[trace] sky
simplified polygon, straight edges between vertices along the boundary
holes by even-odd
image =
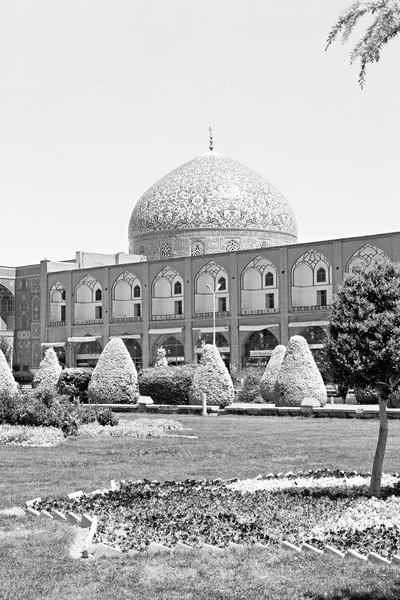
[[[358,86],[358,65],[349,66],[349,53],[364,27],[359,27],[347,45],[336,43],[325,53],[325,40],[339,13],[352,3],[348,0],[166,0],[0,0],[0,265],[13,266],[36,263],[43,259],[64,260],[73,258],[77,250],[109,253],[128,252],[127,230],[131,211],[142,194],[166,173],[208,150],[208,126],[213,127],[215,151],[243,163],[270,181],[286,196],[296,215],[300,242],[304,242],[397,231],[400,223],[399,173],[400,105],[399,38],[386,47],[379,63],[368,68],[366,86],[362,92]]]

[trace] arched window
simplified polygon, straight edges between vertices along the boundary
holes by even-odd
[[[13,302],[12,300],[8,300],[7,307],[8,312],[12,312],[13,310]]]
[[[274,278],[273,273],[271,273],[270,271],[266,273],[265,278],[265,286],[273,286],[274,284]]]
[[[66,299],[66,292],[64,289],[61,294],[61,297],[64,302]]]
[[[95,299],[96,303],[97,301],[101,301],[102,299],[102,293],[101,289],[97,289],[95,293]]]
[[[225,290],[226,290],[226,281],[225,277],[221,277],[218,279],[218,283],[219,289],[220,291]]]
[[[140,298],[141,294],[141,290],[139,285],[135,285],[134,287],[133,294],[134,298]]]
[[[174,285],[174,294],[177,295],[181,295],[182,293],[182,285],[180,281],[176,281]]]
[[[317,270],[317,281],[318,283],[322,282],[326,282],[326,270],[322,267]]]

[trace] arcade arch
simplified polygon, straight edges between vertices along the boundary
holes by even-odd
[[[279,286],[277,270],[271,262],[260,256],[256,256],[245,268],[242,273],[241,282],[241,314],[253,314],[274,313],[279,311]]]
[[[328,259],[321,252],[311,249],[309,249],[297,259],[292,268],[291,277],[292,306],[294,311],[326,309],[331,306],[332,298],[332,268]]]
[[[208,261],[200,270],[197,274],[195,280],[195,310],[196,316],[212,316],[214,311],[217,316],[222,316],[229,315],[229,279],[227,273],[223,268],[213,261]],[[214,304],[214,295],[215,297],[215,307]]]
[[[184,312],[183,279],[176,270],[170,267],[164,267],[156,276],[153,281],[152,290],[152,318],[156,320],[165,319],[183,319]]]
[[[112,287],[112,322],[118,322],[141,320],[142,314],[142,287],[140,282],[136,275],[129,271],[125,271],[118,276]]]
[[[89,274],[87,274],[79,281],[75,288],[74,299],[75,297],[74,308],[74,314],[75,324],[81,324],[91,322],[102,323],[102,289],[101,285],[94,277]]]

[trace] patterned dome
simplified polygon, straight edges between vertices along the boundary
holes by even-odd
[[[129,241],[131,253],[147,255],[148,259],[154,259],[203,254],[292,243],[297,242],[297,226],[293,211],[284,196],[266,180],[250,169],[231,159],[211,151],[182,165],[159,180],[140,198],[133,210],[129,225]]]

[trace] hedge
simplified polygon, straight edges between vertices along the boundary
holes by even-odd
[[[187,405],[189,402],[189,392],[196,369],[198,365],[184,365],[182,366],[154,367],[143,369],[138,376],[139,391],[142,396],[150,396],[156,404]]]
[[[76,368],[66,368],[61,372],[57,385],[57,390],[59,394],[68,396],[72,400],[78,400],[82,403],[88,403],[88,389],[92,374],[92,369]]]

